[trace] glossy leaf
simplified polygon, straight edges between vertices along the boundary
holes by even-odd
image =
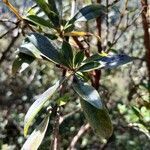
[[[76,12],[78,13],[69,21],[72,23],[74,23],[76,21],[87,21],[93,19],[94,19],[100,16],[103,17],[104,17],[107,11],[106,12],[106,7],[102,5],[98,4],[93,4],[86,6],[83,8],[78,11],[80,12]]]
[[[60,61],[60,55],[56,48],[52,44],[46,37],[38,33],[32,33],[28,35],[27,38],[40,52],[40,55],[51,61],[55,63],[58,63],[59,65]],[[28,49],[31,50],[32,52],[32,49]]]
[[[98,62],[90,62],[88,63],[87,63],[82,66],[78,69],[78,71],[83,72],[88,72],[99,68],[100,67],[100,63]]]
[[[54,27],[58,27],[59,25],[59,18],[57,14],[52,10],[51,11],[51,7],[49,7],[48,2],[47,4],[45,0],[36,0],[37,3],[40,7],[45,13],[49,18],[52,23],[53,23]]]
[[[32,43],[26,42],[22,44],[19,49],[19,52],[33,57],[40,59],[42,59],[40,51],[32,44]]]
[[[21,53],[19,53],[18,56],[13,63],[12,68],[12,73],[15,74],[18,72],[21,73],[22,72],[35,60],[34,57]]]
[[[36,15],[31,15],[27,16],[28,19],[36,24],[42,26],[40,25],[50,28],[54,27],[53,26],[49,20],[46,20],[41,17],[39,17]]]
[[[75,66],[79,66],[81,64],[84,59],[84,52],[83,51],[79,51],[75,56],[74,63]]]
[[[21,150],[32,150],[30,149],[34,150],[37,150],[40,145],[41,144],[46,132],[48,126],[49,120],[49,116],[46,116],[44,119],[37,127],[28,138],[24,144]]]
[[[101,56],[98,54],[95,55],[90,57],[86,60],[85,61],[85,62],[89,62],[94,61],[99,62],[101,64],[100,68],[108,69],[112,69],[117,67],[128,63],[136,59],[133,57],[131,57],[125,54],[111,55],[105,56]]]
[[[73,64],[73,52],[71,46],[68,42],[64,41],[63,40],[62,49],[62,54],[65,61],[69,66],[72,66]]]
[[[42,94],[39,97],[31,106],[28,111],[25,117],[24,124],[24,134],[26,137],[28,130],[29,126],[32,124],[33,120],[38,112],[39,112],[47,101],[50,100],[51,96],[55,93],[64,81],[66,79],[63,79],[57,82],[56,83],[56,84],[48,89]]]
[[[100,97],[98,93],[95,88],[90,85],[86,82],[85,82],[80,79],[78,79],[75,75],[73,83],[73,88],[78,95],[83,99],[98,109],[103,109],[103,105]]]

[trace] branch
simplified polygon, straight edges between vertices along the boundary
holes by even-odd
[[[144,9],[141,15],[142,15],[142,21],[144,33],[144,44],[146,51],[146,60],[147,64],[148,76],[149,79],[148,79],[150,82],[150,39],[149,28],[149,24],[147,16],[146,16],[148,12],[148,1],[146,0],[141,0],[141,4]],[[150,94],[150,89],[149,92]]]
[[[81,127],[78,132],[76,136],[74,136],[74,138],[72,140],[70,145],[67,150],[74,150],[75,148],[75,146],[78,141],[81,137],[90,127],[90,126],[91,125],[87,124],[82,126]]]
[[[18,32],[18,35],[12,39],[10,44],[8,46],[6,50],[2,53],[2,57],[0,59],[0,65],[7,57],[7,55],[10,50],[14,44],[17,40],[20,34]]]
[[[19,14],[16,8],[7,0],[3,0],[3,4],[4,2],[10,10],[16,15],[19,20],[23,20],[23,19]]]
[[[121,37],[131,25],[134,25],[132,24],[136,22],[136,21],[140,16],[143,11],[143,8],[136,17],[130,22],[120,34],[110,45],[110,46],[107,51],[107,54],[111,48],[116,44]]]

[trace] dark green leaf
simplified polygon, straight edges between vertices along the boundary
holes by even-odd
[[[69,66],[73,66],[73,52],[71,46],[68,42],[64,41],[63,40],[62,49],[62,54],[65,61]]]
[[[75,56],[74,63],[75,66],[79,66],[82,62],[84,58],[84,52],[83,51],[79,51]]]
[[[103,18],[106,14],[107,10],[106,12],[106,7],[102,5],[98,4],[92,4],[87,6],[86,6],[77,12],[77,14],[69,21],[72,23],[74,23],[76,21],[85,21],[90,20],[96,18],[100,16]]]
[[[100,141],[105,143],[108,138],[112,135],[113,128],[110,117],[109,118],[109,114],[106,108],[104,106],[103,109],[98,109],[92,106],[92,105],[85,101],[81,99],[80,102],[81,102],[81,106],[85,115],[86,118],[90,125],[93,129],[95,131],[96,135],[98,135],[100,139]]]
[[[48,0],[48,4],[51,10],[57,14],[58,16],[59,14],[60,9],[58,12],[56,5],[57,1],[57,0]]]
[[[47,37],[51,40],[55,40],[59,37],[54,34],[51,34],[47,33],[49,34],[46,33],[43,35]]]
[[[48,89],[42,94],[39,97],[31,106],[28,111],[25,117],[24,126],[24,134],[26,137],[28,130],[28,129],[32,123],[34,118],[37,114],[42,108],[47,101],[50,100],[51,96],[56,92],[65,80],[67,78],[64,78],[60,80],[61,81],[56,82],[56,84]]]
[[[91,62],[99,60],[104,57],[104,56],[102,56],[98,54],[94,54],[91,56],[84,60],[86,61],[83,62],[88,63],[86,62]],[[106,57],[107,56],[105,56],[105,57]]]
[[[37,150],[40,145],[41,144],[46,132],[48,126],[49,120],[49,116],[46,116],[44,119],[32,133],[28,138],[24,144],[21,150],[32,150],[30,149],[34,150]]]
[[[47,27],[52,28],[53,26],[49,20],[46,20],[41,17],[39,17],[35,15],[30,15],[26,17],[29,18],[32,22],[37,23],[35,24],[42,26],[40,25]]]
[[[98,93],[95,89],[95,88],[90,85],[86,82],[85,82],[80,79],[78,79],[75,75],[73,83],[73,89],[77,92],[80,97],[95,107],[99,109],[103,109],[103,104],[100,97]]]
[[[100,67],[100,63],[98,62],[90,62],[88,63],[87,63],[82,66],[78,69],[78,71],[83,72],[88,72],[99,68]]]
[[[32,33],[28,35],[27,38],[40,52],[41,53],[40,55],[53,62],[59,64],[60,62],[60,55],[56,48],[52,44],[46,37],[40,34],[36,33]],[[28,50],[32,51],[32,49],[30,49]]]
[[[26,69],[35,59],[34,57],[21,53],[19,53],[18,56],[13,63],[12,68],[12,73],[15,74],[19,71],[19,73],[20,73]]]
[[[40,7],[45,13],[49,18],[52,23],[53,23],[54,27],[58,27],[60,24],[58,23],[60,23],[58,15],[52,10],[51,10],[49,6],[46,2],[45,0],[36,0],[37,3]]]

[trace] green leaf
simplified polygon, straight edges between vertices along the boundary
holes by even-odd
[[[32,150],[30,149],[34,150],[37,150],[40,145],[41,144],[46,132],[48,126],[49,120],[49,116],[46,116],[43,120],[38,126],[32,133],[28,138],[24,144],[21,150]]]
[[[40,55],[51,61],[55,63],[60,64],[60,55],[56,48],[52,44],[46,37],[38,33],[32,33],[28,35],[27,38],[40,52]],[[28,50],[32,51],[32,49],[30,49]]]
[[[75,56],[74,63],[75,66],[79,66],[81,64],[84,59],[84,52],[83,51],[79,51]]]
[[[69,100],[69,94],[66,94],[64,95],[58,99],[57,100],[57,104],[60,106],[62,106],[66,104]]]
[[[103,104],[99,95],[95,88],[90,85],[86,82],[85,82],[80,79],[78,79],[75,75],[73,83],[73,88],[78,95],[83,99],[95,107],[99,109],[103,109]]]
[[[44,36],[45,36],[51,40],[55,40],[59,37],[54,34],[45,33]]]
[[[107,11],[106,12],[106,7],[102,5],[98,4],[92,4],[87,6],[86,6],[83,8],[79,10],[80,11],[76,13],[76,15],[68,22],[74,23],[76,21],[87,21],[93,19],[94,19],[101,16],[102,17],[104,17]]]
[[[87,63],[81,66],[77,71],[84,72],[88,72],[99,68],[100,67],[100,63],[98,62],[91,62]]]
[[[131,57],[125,54],[111,55],[106,56],[102,56],[98,54],[96,54],[90,57],[86,60],[83,62],[90,62],[95,61],[100,63],[101,64],[100,68],[109,69],[117,68],[117,67],[128,63],[136,59],[137,58]]]
[[[51,10],[57,14],[58,15],[59,15],[59,11],[58,11],[56,6],[57,0],[48,0],[48,4]],[[59,1],[60,1],[61,0],[59,0]]]
[[[42,94],[39,97],[31,106],[28,111],[25,117],[24,124],[24,134],[26,137],[28,130],[29,126],[32,124],[33,120],[38,112],[39,112],[47,101],[50,100],[51,96],[55,93],[65,80],[65,78],[61,79],[60,81],[56,82],[56,84],[48,89]]]
[[[64,59],[64,60],[66,63],[67,64],[70,66],[73,66],[73,52],[71,46],[68,42],[64,41],[63,40],[62,49],[62,55]]]
[[[37,3],[40,7],[45,13],[49,18],[52,23],[53,23],[54,27],[57,27],[55,28],[59,27],[60,24],[58,23],[60,23],[58,15],[52,10],[50,9],[53,7],[51,7],[47,4],[45,0],[36,0]]]
[[[28,19],[38,25],[41,26],[41,25],[49,28],[52,28],[53,26],[49,20],[46,20],[41,17],[39,17],[35,15],[31,15],[27,16]]]
[[[109,116],[107,109],[104,106],[103,109],[98,109],[92,106],[92,105],[85,101],[81,99],[80,101],[81,105],[82,108],[86,118],[90,125],[92,127],[96,134],[97,135],[99,136],[101,142],[105,143],[108,138],[112,135],[113,129],[113,128],[110,117]]]
[[[12,68],[12,73],[15,74],[18,72],[18,69],[20,74],[22,72],[35,60],[34,57],[21,53],[19,53],[18,56],[13,63]]]
[[[31,43],[27,42],[25,42],[20,46],[19,51],[19,52],[30,56],[33,57],[40,59],[42,59],[40,51]]]

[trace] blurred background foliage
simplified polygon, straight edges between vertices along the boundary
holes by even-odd
[[[146,52],[144,42],[144,35],[141,16],[141,12],[142,8],[140,0],[129,0],[123,15],[122,16],[122,11],[125,7],[125,0],[120,0],[110,7],[107,19],[102,24],[102,49],[104,50],[119,37],[117,41],[112,46],[109,53],[123,53],[140,58],[142,60],[137,60],[125,66],[112,70],[102,70],[99,91],[109,110],[114,127],[114,131],[113,135],[106,144],[101,144],[90,128],[87,129],[74,145],[75,149],[101,149],[138,150],[146,150],[150,149],[150,137],[149,133],[150,129],[150,86],[145,57]],[[40,94],[56,81],[61,74],[60,70],[50,63],[42,62],[35,62],[27,70],[20,74],[12,75],[11,72],[12,63],[16,55],[16,50],[24,37],[21,32],[21,28],[15,28],[15,23],[17,20],[14,14],[0,1],[0,36],[4,34],[9,30],[8,34],[0,38],[0,149],[7,150],[20,149],[25,140],[23,133],[23,123],[25,114],[38,95]],[[83,124],[87,123],[81,110],[80,111],[79,100],[74,94],[73,90],[69,86],[66,90],[68,99],[72,103],[67,103],[62,109],[62,116],[65,116],[63,121],[60,126],[61,146],[62,149],[67,149],[74,139]],[[34,1],[30,0],[23,1],[17,0],[16,1],[10,0],[10,1],[19,11],[24,16],[26,16],[28,10],[34,5]],[[96,22],[93,20],[86,23],[77,24],[77,30],[91,32],[96,34],[97,32]],[[39,149],[44,150],[49,149],[52,130],[51,122],[50,123],[46,137]],[[63,5],[64,17],[67,18],[70,16],[72,1],[64,0]],[[90,52],[97,52],[97,42],[95,37],[89,37],[85,40],[90,41]],[[81,8],[86,5],[91,3],[91,0],[76,0],[77,9]],[[114,0],[110,0],[108,4],[113,4]],[[102,1],[102,4],[106,5],[107,1]],[[37,124],[40,120],[39,118],[36,122]],[[92,2],[97,2],[93,0]]]

